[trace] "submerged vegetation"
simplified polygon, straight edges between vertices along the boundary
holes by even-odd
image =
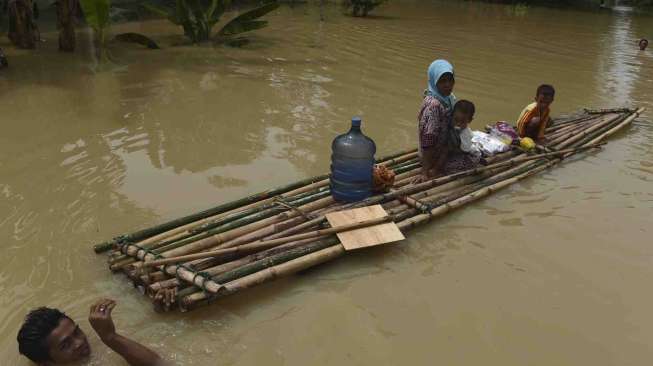
[[[344,0],[343,5],[347,11],[351,13],[355,17],[364,17],[368,15],[370,11],[388,0]]]
[[[17,47],[22,48],[31,49],[36,47],[36,43],[39,38],[39,32],[35,21],[36,17],[34,10],[36,8],[31,0],[6,0],[6,6],[8,17],[8,37]]]
[[[99,57],[102,61],[106,56],[106,33],[110,23],[109,10],[111,5],[110,0],[79,0],[88,26],[92,28],[99,53]]]
[[[232,4],[232,0],[176,0],[174,7],[164,7],[150,3],[140,4],[151,12],[163,16],[172,22],[182,27],[185,35],[194,43],[204,42],[210,40],[235,46],[241,46],[249,41],[240,34],[266,27],[269,22],[259,19],[277,8],[279,4],[274,0],[240,14],[221,27],[217,32],[213,32],[214,26],[221,20]],[[95,43],[101,60],[106,58],[106,49],[112,9],[111,0],[58,0],[52,4],[56,7],[57,25],[59,32],[59,50],[73,52],[76,43],[75,28],[77,21],[77,9],[81,7],[86,24],[92,29]],[[0,30],[7,29],[9,38],[17,48],[34,49],[40,36],[36,22],[37,12],[33,0],[0,0]],[[119,41],[139,43],[151,49],[159,48],[157,44],[146,36],[135,33],[118,34],[115,39]]]
[[[183,29],[184,36],[194,43],[210,42],[238,47],[247,44],[250,40],[242,34],[264,28],[268,25],[268,21],[260,19],[278,8],[280,3],[284,3],[291,7],[301,4],[314,4],[320,7],[320,19],[324,20],[324,8],[326,4],[341,5],[350,16],[357,17],[365,17],[388,0],[262,0],[238,2],[234,0],[136,0],[132,2],[130,11],[112,6],[111,0],[50,0],[52,8],[56,9],[57,28],[59,32],[59,50],[69,52],[75,51],[76,39],[75,31],[82,15],[87,26],[92,29],[95,47],[99,61],[108,60],[107,46],[109,38],[109,29],[112,22],[137,19],[139,12],[135,9],[144,10],[151,14],[161,16]],[[0,0],[0,32],[4,32],[17,48],[32,49],[37,47],[40,35],[37,23],[38,11],[35,0]],[[616,0],[487,0],[492,2],[507,3],[512,5],[505,10],[516,16],[525,16],[531,5],[560,6],[612,7]],[[150,49],[158,49],[159,45],[147,36],[136,33],[117,34],[112,40],[140,44]],[[626,3],[640,9],[653,8],[653,0],[631,0]],[[238,7],[248,6],[245,11],[239,11],[231,20],[223,21],[233,9],[234,3],[238,3]],[[124,17],[126,13],[134,16]],[[120,19],[116,21],[116,13]]]
[[[195,43],[209,41],[212,37],[212,29],[220,20],[231,4],[231,0],[176,0],[175,8],[167,8],[149,4],[144,4],[145,8],[157,14],[164,16],[173,23],[182,27],[185,35]],[[268,22],[258,19],[279,7],[277,2],[272,2],[248,11],[234,18],[220,29],[217,33],[217,41],[222,41],[236,46],[247,41],[242,38],[236,38],[237,35],[267,26]]]

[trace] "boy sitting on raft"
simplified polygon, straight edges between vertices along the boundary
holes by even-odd
[[[535,141],[541,143],[545,142],[544,133],[545,129],[550,122],[550,106],[554,99],[555,91],[552,85],[544,84],[538,87],[536,92],[535,101],[527,106],[521,113],[517,122],[517,131],[520,137],[530,137]]]

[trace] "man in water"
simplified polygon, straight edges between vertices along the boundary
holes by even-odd
[[[649,43],[647,39],[641,39],[639,42],[639,46],[640,50],[644,51],[647,48],[648,44]]]
[[[20,353],[38,365],[47,366],[72,363],[85,360],[90,356],[91,350],[87,337],[77,324],[64,313],[56,309],[42,307],[29,312],[18,334],[17,339]],[[103,299],[96,302],[90,309],[89,322],[103,343],[124,358],[129,365],[154,366],[164,365],[163,361],[156,353],[144,346],[117,333],[111,315],[112,310],[117,306],[115,301],[108,299]]]

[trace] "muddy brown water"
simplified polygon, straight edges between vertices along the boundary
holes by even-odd
[[[148,33],[167,47],[152,52],[129,46],[114,47],[115,69],[94,73],[88,51],[71,55],[56,53],[56,33],[44,32],[45,42],[38,51],[16,51],[1,39],[12,68],[0,72],[0,225],[0,360],[1,365],[27,365],[16,353],[15,334],[27,309],[45,304],[66,310],[89,333],[95,352],[91,365],[121,365],[121,360],[99,343],[85,320],[91,301],[104,295],[120,301],[114,317],[120,331],[140,340],[179,365],[478,365],[641,365],[653,358],[653,245],[653,126],[648,113],[604,149],[522,182],[416,231],[404,243],[356,253],[300,275],[256,288],[189,314],[159,314],[121,277],[108,274],[104,257],[93,254],[91,243],[327,170],[331,138],[346,129],[351,115],[362,115],[364,131],[376,140],[381,155],[415,145],[416,116],[429,62],[438,57],[450,59],[457,70],[456,94],[477,103],[476,129],[494,120],[514,120],[541,81],[557,87],[554,115],[582,107],[653,106],[653,50],[637,51],[635,40],[643,35],[653,39],[653,18],[624,13],[595,13],[479,4],[394,1],[368,19],[350,19],[329,7],[322,23],[315,7],[283,8],[269,18],[272,26],[257,33],[252,44],[242,50],[176,45],[180,30],[162,21],[125,24],[114,28]]]

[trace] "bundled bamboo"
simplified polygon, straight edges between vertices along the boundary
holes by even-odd
[[[147,229],[119,237],[95,247],[96,251],[112,250],[109,261],[111,270],[122,270],[151,297],[157,308],[190,310],[222,297],[283,275],[291,274],[333,259],[346,253],[335,234],[392,219],[405,234],[411,229],[553,166],[569,156],[600,147],[608,137],[625,127],[642,112],[618,109],[575,114],[555,121],[546,130],[547,148],[539,153],[527,154],[518,149],[487,159],[488,165],[418,183],[412,181],[422,171],[416,151],[406,151],[378,160],[380,164],[395,172],[394,188],[353,204],[336,203],[330,196],[327,175],[315,177],[253,195]],[[336,228],[329,227],[324,215],[331,212],[381,203],[389,217]]]

